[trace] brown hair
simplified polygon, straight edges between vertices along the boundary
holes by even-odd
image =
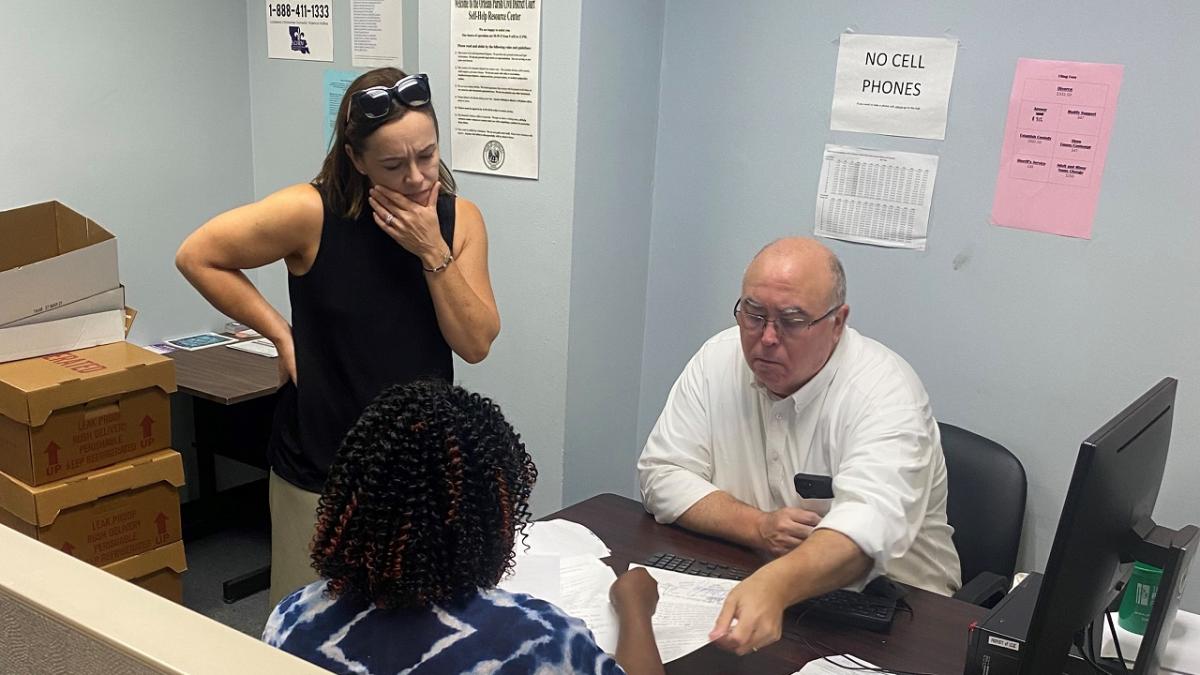
[[[388,113],[380,118],[370,119],[359,115],[347,116],[350,101],[356,92],[376,86],[390,86],[407,76],[401,69],[388,67],[369,71],[356,78],[348,88],[340,103],[329,150],[319,173],[312,182],[321,194],[327,208],[340,217],[356,219],[363,211],[369,186],[369,179],[357,171],[345,150],[347,144],[356,153],[363,152],[366,142],[374,132],[388,122],[401,118],[411,110],[427,113],[433,121],[436,137],[440,138],[436,114],[431,103],[416,109],[411,109],[394,101]],[[456,190],[456,183],[444,161],[439,161],[439,177],[442,192],[453,194]]]

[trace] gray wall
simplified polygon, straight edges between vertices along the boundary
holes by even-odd
[[[0,209],[56,198],[100,223],[117,236],[122,281],[127,287],[127,303],[140,310],[130,338],[142,344],[221,325],[222,320],[174,269],[174,252],[185,236],[207,218],[252,196],[247,58],[243,0],[206,3],[204,11],[184,1],[95,3],[77,0],[49,3],[29,1],[5,3],[0,29],[0,62],[4,70],[0,93],[0,163]]]
[[[636,497],[633,467],[640,447],[636,433],[642,353],[658,101],[664,10],[662,1],[584,2],[580,49],[578,122],[568,358],[565,458],[563,502],[570,505],[604,490]]]
[[[1164,375],[1180,378],[1171,457],[1155,514],[1161,524],[1200,523],[1194,484],[1200,473],[1200,366],[1194,351],[1200,332],[1200,267],[1194,262],[1200,241],[1200,212],[1195,197],[1195,157],[1200,156],[1194,64],[1200,60],[1200,12],[1192,2],[1156,2],[1154,12],[1124,3],[913,3],[899,13],[891,2],[826,3],[814,12],[784,1],[746,3],[733,13],[725,2],[667,2],[638,439],[645,438],[677,373],[704,338],[729,325],[743,267],[758,247],[777,236],[811,233],[821,151],[826,141],[935,153],[941,156],[927,252],[894,251],[830,241],[847,266],[852,325],[890,346],[911,362],[930,392],[938,418],[995,438],[1025,463],[1031,485],[1021,566],[1038,569],[1045,564],[1079,442]],[[1124,63],[1125,75],[1091,242],[988,225],[1009,92],[1017,57]],[[947,138],[943,143],[828,131],[838,34],[849,25],[864,33],[937,36],[947,30],[962,39],[954,81]],[[1200,585],[1191,584],[1184,603],[1200,611]]]
[[[525,180],[456,172],[460,193],[480,206],[488,229],[492,280],[503,326],[488,358],[480,366],[458,367],[456,375],[463,385],[495,398],[522,436],[539,469],[539,479],[530,507],[539,516],[562,506],[563,456],[567,378],[567,348],[571,279],[576,149],[576,107],[579,80],[580,0],[545,2],[542,13],[540,119],[540,180]],[[422,3],[420,17],[420,65],[434,83],[449,83],[450,2]],[[449,123],[449,86],[434,87],[434,99],[445,133]],[[441,147],[442,157],[452,157],[450,137],[444,133]]]

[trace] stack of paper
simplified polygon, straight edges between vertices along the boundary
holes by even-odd
[[[569,521],[554,520],[530,523],[516,542],[516,563],[514,569],[499,585],[503,590],[528,594],[551,602],[568,614],[586,621],[600,648],[615,654],[618,628],[615,613],[609,600],[609,590],[617,575],[601,560],[612,553],[603,542],[584,526]],[[666,663],[705,645],[727,593],[737,582],[731,580],[711,579],[657,569],[648,568],[649,573],[657,580],[660,600],[652,623],[661,656]]]
[[[658,583],[659,601],[652,623],[660,654],[665,663],[681,657],[709,643],[708,636],[715,624],[727,594],[738,582],[733,580],[708,578],[653,568],[646,568]]]
[[[616,654],[618,626],[615,612],[609,600],[610,587],[617,577],[611,567],[596,558],[578,556],[563,560],[561,570],[563,601],[559,607],[566,613],[581,619],[589,626],[600,648],[611,654]]]
[[[571,521],[557,520],[530,522],[517,537],[516,550],[518,555],[528,554],[557,555],[563,558],[582,555],[597,558],[606,558],[612,553],[605,544],[585,526]]]
[[[1190,675],[1200,675],[1200,616],[1180,610],[1177,613],[1169,635],[1164,635],[1159,638],[1166,641],[1160,665],[1161,671],[1167,673],[1180,673]],[[1134,664],[1143,637],[1126,630],[1119,625],[1117,613],[1112,613],[1112,620],[1119,637],[1122,654],[1130,667]],[[1117,658],[1117,652],[1110,633],[1105,625],[1101,654],[1103,658]]]
[[[879,668],[870,663],[849,655],[832,655],[824,658],[820,658],[810,661],[801,670],[797,671],[792,675],[843,675],[849,672],[861,671]]]

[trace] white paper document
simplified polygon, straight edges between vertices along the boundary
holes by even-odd
[[[705,645],[728,592],[737,582],[732,580],[712,579],[652,568],[646,568],[658,583],[659,601],[651,624],[663,663],[678,659]],[[609,599],[609,590],[616,577],[611,568],[596,559],[575,558],[564,562],[561,575],[562,602],[559,606],[567,613],[583,620],[592,632],[599,646],[608,653],[616,653],[618,630],[617,617]]]
[[[652,621],[655,638],[664,663],[680,658],[702,647],[710,642],[708,635],[714,626],[726,596],[738,582],[734,580],[707,578],[654,568],[646,568],[658,583],[659,602]]]
[[[514,545],[516,558],[513,571],[500,582],[499,587],[510,592],[526,593],[552,603],[568,614],[584,620],[592,631],[601,647],[607,651],[615,650],[617,633],[616,619],[608,599],[609,590],[616,576],[610,567],[600,559],[611,554],[604,542],[582,524],[564,520],[531,522],[523,528],[524,537],[519,535]]]
[[[860,672],[871,669],[878,669],[873,664],[849,655],[834,655],[821,659],[814,659],[792,675],[843,675],[854,672]]]
[[[390,66],[401,67],[403,52],[403,29],[401,0],[351,0],[352,65],[356,67],[366,67],[373,68]]]
[[[1180,610],[1177,613],[1169,634],[1163,636],[1159,639],[1167,641],[1162,653],[1160,671],[1164,673],[1180,673],[1190,675],[1200,675],[1200,616]],[[1120,640],[1122,654],[1130,668],[1134,665],[1143,637],[1126,630],[1119,625],[1117,613],[1112,613],[1112,619]],[[1117,658],[1117,652],[1110,633],[1105,622],[1101,654],[1103,658]]]
[[[958,39],[875,35],[845,33],[841,35],[830,125],[832,130],[861,132],[941,140],[945,138],[948,105],[958,45]]]
[[[313,2],[291,2],[283,3],[267,0],[265,4],[267,37],[267,57],[272,58],[332,62],[333,56],[332,0]]]
[[[451,96],[452,168],[456,170],[537,179],[539,168],[539,144],[538,94],[540,86],[540,30],[541,0],[453,0],[451,11]]]
[[[558,606],[566,613],[584,621],[593,634],[599,647],[610,654],[615,654],[618,634],[618,626],[616,616],[609,599],[609,591],[612,584],[617,579],[615,572],[606,564],[595,558],[578,556],[562,560],[560,571],[560,581],[562,592],[562,602]]]
[[[519,536],[515,545],[517,554],[514,570],[500,582],[499,587],[510,592],[526,593],[553,603],[568,614],[584,621],[592,632],[598,645],[608,653],[615,653],[618,634],[617,618],[609,599],[610,588],[618,576],[601,558],[612,554],[606,545],[585,526],[565,520],[531,522],[525,529],[525,544]],[[728,592],[739,582],[733,580],[708,578],[653,568],[646,568],[658,583],[659,601],[652,624],[661,657],[666,662],[675,660],[705,645]]]
[[[817,194],[814,232],[821,236],[880,246],[925,250],[929,216],[938,163],[936,155],[870,149],[826,144]]]
[[[608,557],[611,553],[607,546],[592,532],[582,524],[560,519],[545,521],[530,522],[516,538],[515,546],[518,555],[536,554],[543,555],[555,555],[564,558],[575,556]]]
[[[527,554],[516,556],[513,570],[500,581],[498,587],[511,593],[523,593],[539,598],[562,608],[562,597],[560,577],[561,558],[555,555]]]

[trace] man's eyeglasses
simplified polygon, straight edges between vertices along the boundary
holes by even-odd
[[[351,109],[357,109],[362,116],[369,119],[375,119],[386,116],[390,112],[392,98],[408,108],[419,108],[429,104],[431,99],[431,94],[427,74],[419,73],[403,78],[390,87],[378,86],[361,90],[353,94],[347,109],[347,121],[349,121]]]
[[[739,299],[735,304],[734,315],[739,327],[748,332],[754,334],[762,332],[768,323],[774,323],[777,333],[783,338],[796,337],[812,326],[822,321],[836,312],[841,306],[840,304],[833,306],[820,317],[813,319],[784,315],[771,320],[763,315],[749,311],[743,307],[743,300]]]

